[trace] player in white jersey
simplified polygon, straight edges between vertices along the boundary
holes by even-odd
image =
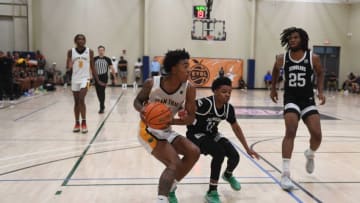
[[[141,117],[143,117],[144,105],[148,102],[158,101],[167,105],[171,110],[174,116],[184,105],[186,113],[180,118],[173,118],[171,125],[187,125],[194,122],[196,106],[195,105],[195,98],[196,94],[195,89],[188,81],[189,54],[184,50],[168,51],[164,59],[164,69],[167,76],[157,76],[152,79],[151,78],[145,81],[142,89],[138,94],[134,101],[134,106],[136,110],[140,112]],[[157,203],[166,202],[176,203],[177,199],[175,195],[176,183],[182,179],[191,169],[198,159],[200,154],[199,149],[191,141],[172,130],[170,125],[166,130],[158,130],[147,127],[141,120],[139,135],[139,140],[149,152],[166,166],[160,177]],[[179,154],[184,156],[180,159]]]
[[[67,69],[72,71],[71,88],[73,92],[74,102],[75,125],[73,131],[74,132],[80,132],[80,113],[82,120],[81,125],[81,129],[82,133],[88,133],[86,122],[86,112],[85,97],[87,93],[88,87],[90,83],[90,71],[91,71],[96,81],[101,85],[105,86],[105,84],[98,80],[98,76],[94,68],[94,51],[84,46],[86,43],[86,37],[82,34],[77,34],[74,39],[76,47],[68,50],[67,57]]]

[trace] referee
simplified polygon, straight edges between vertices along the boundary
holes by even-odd
[[[95,68],[97,72],[100,81],[101,81],[106,84],[107,84],[108,80],[108,71],[110,67],[111,71],[111,72],[116,81],[116,78],[115,71],[112,65],[112,61],[109,57],[105,56],[105,47],[101,45],[99,46],[98,47],[98,52],[99,56],[96,56],[94,59]],[[106,86],[102,86],[95,82],[95,86],[98,99],[100,103],[100,109],[98,113],[100,114],[104,113],[105,105],[104,106],[105,98],[105,90]]]

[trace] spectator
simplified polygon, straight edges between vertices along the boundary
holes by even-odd
[[[43,75],[44,73],[45,66],[46,64],[46,60],[42,53],[38,50],[36,52],[36,56],[35,56],[37,61],[38,67],[38,75]]]
[[[110,74],[111,84],[111,86],[115,86],[117,84],[115,83],[117,76],[118,78],[118,69],[116,68],[114,68],[115,75],[115,79],[113,75],[114,74]],[[112,60],[112,65],[113,67],[117,67],[118,63],[115,56],[113,56],[111,62]]]
[[[344,91],[348,91],[351,90],[353,80],[354,82],[356,78],[356,77],[353,72],[349,72],[351,73],[347,76],[347,78],[343,83],[342,88]]]
[[[271,87],[272,76],[270,71],[267,71],[266,75],[264,76],[264,80],[266,88],[267,89],[269,89],[270,91]]]
[[[222,68],[224,67],[221,67],[218,74],[220,78],[221,77],[224,77],[225,73],[224,69]]]
[[[360,76],[358,73],[356,77],[354,80],[353,80],[351,84],[352,84],[352,92],[355,93],[360,93]]]
[[[143,65],[141,61],[141,58],[138,58],[137,61],[134,66],[134,71],[135,77],[134,88],[137,89],[139,82],[140,84],[141,79],[142,67]]]
[[[127,60],[125,60],[123,56],[120,56],[120,59],[118,63],[119,72],[122,83],[122,87],[123,89],[127,89],[127,67],[128,63]]]
[[[153,60],[150,65],[150,69],[151,77],[156,76],[158,76],[160,72],[160,64],[156,59],[156,57],[154,57]]]
[[[4,53],[4,52],[0,50],[0,108],[1,108],[4,106],[3,99],[4,92],[9,98],[12,104],[13,101],[12,80],[12,69],[13,63],[12,59],[7,57]]]
[[[245,91],[247,90],[247,85],[245,81],[244,82],[242,75],[239,80],[239,89]]]

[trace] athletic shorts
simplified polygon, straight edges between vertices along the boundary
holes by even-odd
[[[140,78],[141,76],[141,70],[139,68],[135,68],[134,72],[135,74],[135,78]]]
[[[170,144],[174,141],[177,136],[181,135],[169,128],[165,130],[161,130],[153,129],[149,127],[147,127],[145,123],[141,121],[140,124],[138,138],[140,142],[149,153],[151,153],[156,146],[158,141],[166,141],[170,143]]]
[[[205,154],[205,155],[209,154],[210,150],[208,144],[211,143],[216,143],[220,141],[222,139],[227,139],[220,133],[213,134],[207,133],[193,133],[188,131],[186,137],[196,145],[198,146],[201,152],[201,154]]]
[[[286,97],[285,99],[284,97],[284,114],[291,112],[298,114],[298,119],[302,118],[304,120],[310,115],[315,114],[319,114],[315,104],[314,97],[310,97],[303,99],[294,98],[290,97]]]
[[[127,76],[127,71],[120,71],[119,74],[121,78],[126,78]]]
[[[81,90],[79,89],[85,88],[89,88],[90,84],[90,80],[88,79],[84,79],[81,81],[73,82],[72,80],[71,85],[71,87],[72,91],[77,92]]]

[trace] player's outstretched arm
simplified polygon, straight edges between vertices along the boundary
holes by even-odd
[[[259,159],[259,155],[253,150],[249,148],[246,140],[242,131],[242,130],[237,122],[233,122],[235,123],[231,124],[232,129],[236,136],[239,140],[245,149],[248,155],[253,158]]]

